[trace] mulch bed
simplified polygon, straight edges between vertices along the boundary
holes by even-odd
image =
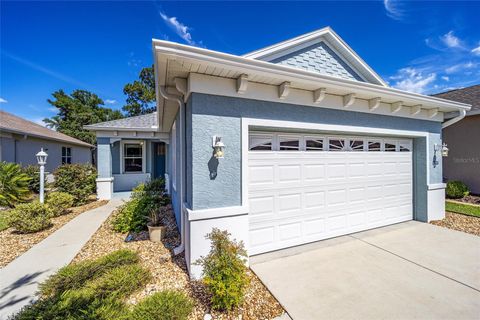
[[[448,228],[455,230],[464,232],[480,236],[480,218],[456,213],[446,212],[445,219],[429,222],[435,225]]]
[[[473,195],[469,195],[459,199],[454,199],[455,202],[461,202],[471,204],[480,205],[480,196]]]
[[[115,214],[111,215],[102,225],[77,255],[73,261],[75,262],[98,257],[119,249],[128,249],[138,252],[141,259],[141,264],[151,272],[152,280],[141,290],[128,299],[128,303],[135,304],[145,297],[162,290],[171,289],[183,291],[194,300],[195,304],[194,310],[189,319],[204,319],[205,314],[210,313],[214,319],[272,319],[282,314],[284,310],[276,300],[253,273],[249,271],[251,282],[243,306],[236,312],[228,314],[210,310],[208,295],[200,282],[189,280],[184,254],[173,256],[173,248],[180,244],[180,238],[171,208],[165,208],[162,215],[163,219],[162,223],[167,227],[166,236],[162,243],[155,243],[148,240],[148,232],[143,232],[133,235],[134,241],[125,242],[126,234],[115,233],[111,227],[111,222]]]
[[[80,214],[86,211],[105,205],[108,201],[97,201],[93,200],[93,201],[81,206],[71,208],[69,213],[58,217],[52,218],[52,226],[45,230],[35,233],[25,234],[17,233],[11,227],[0,232],[0,268],[4,267],[16,258],[47,237]]]

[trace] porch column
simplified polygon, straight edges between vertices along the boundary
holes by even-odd
[[[112,175],[112,160],[111,151],[110,138],[97,138],[97,164],[98,178],[96,179],[97,189],[97,198],[100,200],[109,200],[112,198],[113,190],[113,181],[114,179]]]

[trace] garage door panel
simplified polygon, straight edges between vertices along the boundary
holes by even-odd
[[[412,219],[413,204],[412,197],[412,152],[396,152],[334,151],[330,152],[320,151],[309,152],[303,151],[273,151],[249,152],[249,169],[250,243],[249,254],[255,254],[328,238]]]

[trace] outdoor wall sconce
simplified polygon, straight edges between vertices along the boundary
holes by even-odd
[[[214,152],[213,153],[215,158],[220,159],[224,158],[224,152],[225,146],[222,140],[222,137],[220,136],[213,136],[212,139],[212,146],[214,150]]]
[[[441,152],[442,157],[448,157],[449,149],[446,143],[444,143],[440,146],[439,144],[434,144],[434,150],[436,155],[438,151],[442,151]]]

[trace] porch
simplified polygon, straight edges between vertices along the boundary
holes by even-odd
[[[97,139],[97,155],[98,163],[97,194],[99,199],[111,199],[114,193],[129,192],[139,184],[157,178],[162,178],[166,177],[168,142],[166,139],[137,137],[129,138],[122,138],[102,137]]]

